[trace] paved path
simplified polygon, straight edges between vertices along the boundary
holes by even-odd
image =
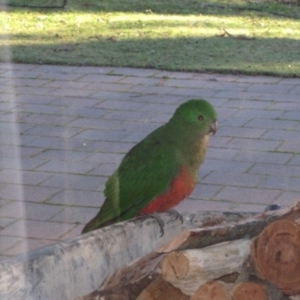
[[[170,118],[176,107],[185,100],[202,97],[212,102],[218,111],[220,128],[211,141],[206,161],[200,172],[201,182],[190,198],[178,207],[179,211],[211,210],[224,211],[262,211],[266,205],[276,202],[285,206],[293,204],[300,196],[300,79],[284,79],[280,78],[170,72],[128,68],[55,66],[12,64],[0,64],[0,214],[0,260],[15,255],[78,235],[86,222],[96,214],[103,200],[102,191],[106,180],[120,162],[123,156],[133,145]]]

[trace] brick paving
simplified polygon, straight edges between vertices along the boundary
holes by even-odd
[[[288,207],[299,199],[300,185],[300,79],[275,77],[188,73],[126,68],[57,66],[14,64],[0,64],[0,190],[0,260],[79,235],[85,223],[95,215],[104,199],[102,192],[107,178],[117,166],[126,152],[146,135],[168,120],[178,105],[189,99],[204,97],[216,107],[219,115],[219,131],[211,140],[206,161],[200,170],[200,181],[191,197],[177,207],[179,211],[262,211],[267,204],[278,203]]]

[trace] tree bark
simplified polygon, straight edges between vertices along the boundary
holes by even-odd
[[[74,300],[100,300],[98,299],[105,300],[136,300],[139,294],[152,282],[158,277],[158,274],[154,273],[149,276],[145,277],[138,281],[134,283],[127,284],[115,286],[115,287],[103,290],[96,290],[93,292],[87,295],[75,298]]]
[[[287,209],[283,209],[275,211],[271,211],[264,213],[236,222],[208,227],[186,230],[170,242],[161,247],[157,252],[169,252],[175,249],[178,250],[202,248],[218,243],[235,240],[237,239],[250,238],[258,236],[264,228],[274,221],[282,219],[293,220],[300,218],[300,202]]]

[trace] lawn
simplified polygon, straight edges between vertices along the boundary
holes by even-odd
[[[280,75],[287,76],[300,76],[300,7],[273,3],[255,3],[239,0],[226,1],[172,0],[167,1],[157,0],[78,0],[69,1],[65,9],[34,9],[10,7],[0,11],[0,29],[1,35],[0,60],[28,63],[37,63],[79,65],[123,66],[183,71],[198,71]],[[59,5],[63,1],[30,1],[17,0],[12,3],[46,5],[54,4]],[[290,17],[276,15],[275,13],[285,15]]]

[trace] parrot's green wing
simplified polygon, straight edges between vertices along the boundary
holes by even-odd
[[[88,231],[119,221],[123,221],[131,218],[135,216],[145,207],[158,195],[167,191],[173,178],[175,178],[179,171],[179,166],[176,147],[170,143],[162,142],[162,137],[155,138],[154,132],[144,140],[129,151],[116,171],[109,179],[106,184],[104,192],[106,199],[99,213],[91,222],[93,224],[88,224]]]

